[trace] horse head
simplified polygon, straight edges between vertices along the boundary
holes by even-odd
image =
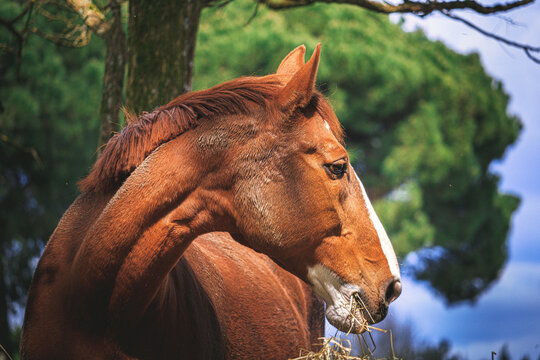
[[[233,191],[237,227],[245,244],[270,256],[283,267],[310,284],[314,291],[327,303],[326,314],[329,322],[342,331],[361,332],[367,324],[381,321],[386,315],[389,304],[400,295],[401,286],[398,262],[388,237],[369,200],[361,181],[352,166],[343,143],[340,124],[326,100],[314,90],[320,55],[319,44],[310,60],[304,64],[305,47],[301,46],[290,53],[283,61],[274,75],[282,84],[275,98],[274,109],[266,111],[265,127],[260,127],[257,134],[243,144],[243,151],[232,157],[231,165],[237,173]]]
[[[325,300],[327,319],[340,330],[361,332],[366,324],[378,322],[385,317],[389,304],[399,296],[401,287],[398,263],[391,244],[350,161],[344,146],[341,125],[325,98],[314,90],[320,55],[319,45],[308,62],[304,63],[305,48],[301,46],[290,53],[282,62],[275,74],[259,78],[250,77],[234,80],[203,91],[184,94],[163,107],[130,120],[130,125],[110,140],[89,176],[80,183],[83,192],[113,192],[114,196],[87,234],[75,259],[73,279],[85,279],[84,286],[76,285],[78,294],[112,294],[108,311],[124,318],[136,318],[143,313],[157,290],[149,291],[149,283],[156,288],[196,236],[213,231],[230,231],[239,242],[272,258],[284,268],[310,284],[316,293]],[[116,274],[113,283],[106,274]],[[133,299],[129,306],[126,299]]]

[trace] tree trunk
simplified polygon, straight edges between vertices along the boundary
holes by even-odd
[[[104,36],[106,47],[105,69],[102,88],[102,96],[100,112],[100,117],[101,121],[98,145],[98,151],[101,149],[102,145],[106,144],[113,133],[119,129],[119,111],[123,102],[123,90],[126,59],[126,41],[125,34],[122,27],[121,14],[121,1],[111,0],[111,8],[113,17],[111,27]]]
[[[127,96],[126,100],[128,109],[137,113],[143,110],[150,111],[156,107],[168,102],[178,95],[191,90],[194,52],[199,21],[203,4],[202,0],[179,0],[175,1],[165,0],[148,1],[144,0],[129,0],[129,36],[128,40],[129,62]]]

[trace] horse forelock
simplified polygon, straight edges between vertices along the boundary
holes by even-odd
[[[271,76],[264,77],[242,77],[205,90],[183,94],[164,106],[158,108],[151,112],[144,112],[139,116],[125,112],[127,126],[113,136],[104,147],[88,176],[79,182],[79,187],[82,192],[96,191],[101,192],[109,191],[120,185],[145,159],[152,152],[161,145],[194,128],[202,121],[210,120],[221,115],[248,114],[256,108],[270,108],[273,100],[282,84],[279,78]],[[327,101],[320,93],[315,93],[312,100],[307,108],[311,107],[321,115],[330,125],[332,131],[341,143],[343,139],[343,132],[340,124]]]
[[[320,92],[315,92],[311,100],[304,111],[316,111],[325,121],[329,129],[340,143],[344,146],[344,138],[345,136],[343,128],[327,99]]]

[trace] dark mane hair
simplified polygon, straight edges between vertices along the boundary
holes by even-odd
[[[273,76],[265,77],[242,77],[205,90],[183,94],[166,105],[151,112],[144,112],[138,116],[126,113],[126,121],[128,125],[110,139],[99,156],[88,176],[79,182],[79,187],[82,192],[99,191],[107,191],[119,186],[144,160],[151,153],[159,146],[175,138],[188,130],[197,126],[202,119],[206,119],[220,115],[247,114],[256,107],[268,107],[271,101],[276,95],[281,85],[280,81]],[[341,142],[343,135],[341,127],[331,108],[322,95],[316,93],[314,97],[321,101],[316,101],[316,109],[329,123],[335,135]]]
[[[138,116],[126,113],[126,121],[128,125],[110,139],[99,156],[88,176],[79,182],[79,187],[82,192],[97,191],[107,191],[122,183],[130,174],[156,148],[198,125],[201,119],[217,115],[246,114],[255,106],[265,107],[270,99],[275,96],[280,84],[277,80],[270,78],[244,77],[215,86],[206,90],[183,94],[166,105],[151,112],[145,112]]]

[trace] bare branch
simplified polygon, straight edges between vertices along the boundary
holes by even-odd
[[[88,0],[68,0],[68,2],[71,6],[82,18],[87,26],[91,28],[97,35],[102,36],[110,29],[111,23],[107,21],[105,16],[100,10],[92,1]]]
[[[21,33],[16,29],[15,28],[12,22],[4,19],[0,18],[0,25],[1,25],[7,28],[7,30],[11,32],[17,39],[17,41],[22,41],[23,39],[23,37]]]
[[[71,48],[78,48],[86,46],[90,40],[90,34],[86,31],[87,27],[83,26],[81,27],[75,27],[66,34],[51,34],[44,32],[39,29],[35,27],[31,29],[32,33],[33,33],[39,36],[60,46]],[[80,32],[80,35],[74,35],[78,32]]]
[[[0,133],[0,141],[4,142],[6,144],[31,156],[38,166],[40,167],[42,166],[42,162],[40,157],[38,153],[35,148],[22,146],[18,142],[14,141],[11,139],[6,135],[2,133]]]
[[[308,5],[316,2],[350,4],[365,8],[369,10],[381,13],[411,13],[423,16],[427,15],[435,11],[441,12],[445,10],[465,9],[469,9],[481,14],[487,14],[504,12],[522,6],[533,3],[535,0],[520,0],[504,4],[498,4],[490,6],[485,6],[473,0],[456,0],[441,2],[429,0],[424,2],[404,0],[402,3],[396,5],[386,2],[381,2],[374,0],[257,0],[261,3],[273,9],[285,9]]]
[[[436,11],[441,13],[448,17],[461,22],[484,35],[510,46],[522,49],[530,59],[537,63],[540,63],[540,58],[536,57],[533,53],[540,53],[540,47],[536,47],[512,41],[482,29],[470,22],[454,14],[450,13],[451,10],[468,9],[480,14],[497,14],[533,3],[536,0],[519,0],[503,4],[497,4],[489,6],[485,6],[479,3],[475,0],[459,0],[441,1],[435,0],[417,1],[403,0],[403,2],[396,4],[389,3],[387,0],[257,0],[258,4],[263,4],[272,9],[280,10],[304,6],[319,2],[324,3],[334,3],[355,5],[375,12],[387,14],[394,13],[411,13],[423,17],[428,15]],[[511,19],[503,17],[503,19],[512,24],[515,24]]]
[[[518,22],[507,16],[501,15],[494,15],[498,18],[504,21],[510,25],[517,27],[522,27],[522,28],[526,27],[526,25],[522,23]]]
[[[43,7],[39,7],[39,13],[49,20],[62,22],[62,23],[66,24],[70,24],[74,21],[67,16],[61,13],[54,13],[49,11]]]
[[[63,2],[52,0],[40,0],[37,11],[43,16],[49,20],[58,21],[65,24],[66,28],[65,32],[61,33],[47,33],[35,27],[31,28],[30,32],[61,46],[74,48],[83,47],[87,45],[91,39],[92,34],[95,33],[100,37],[105,38],[111,27],[112,21],[108,19],[100,8],[93,2],[89,0],[70,0]],[[66,10],[69,12],[74,12],[78,14],[77,18],[73,18],[56,11],[51,12],[44,7],[46,5],[54,6],[62,10]],[[111,2],[109,2],[105,8],[111,11]],[[123,2],[111,0],[116,4]],[[76,20],[80,17],[82,24]]]
[[[26,38],[28,27],[32,13],[34,2],[33,0],[29,0],[24,9],[16,16],[10,20],[0,18],[0,25],[4,26],[5,28],[15,36],[16,47],[12,47],[6,44],[1,44],[0,49],[6,51],[10,52],[15,53],[16,57],[16,75],[18,79],[20,72],[20,68],[22,61],[22,49]],[[28,14],[27,19],[24,26],[22,30],[18,30],[16,27],[16,23],[23,19],[26,14]]]
[[[540,59],[532,55],[532,53],[540,53],[540,46],[536,47],[525,44],[518,43],[507,39],[495,34],[489,32],[485,30],[480,28],[474,24],[467,20],[463,18],[453,14],[447,11],[441,11],[444,15],[450,18],[461,22],[471,28],[479,32],[485,36],[496,40],[510,46],[523,50],[530,59],[536,63],[540,64]]]
[[[24,15],[32,9],[34,4],[34,1],[28,1],[27,5],[26,6],[16,17],[9,21],[13,24],[17,22],[24,17]]]
[[[244,27],[249,25],[255,18],[257,16],[260,4],[260,2],[257,2],[253,12],[249,19],[247,21],[244,25]]]
[[[27,9],[29,9],[24,13],[28,12],[28,15],[24,26],[23,31],[24,36],[27,36],[28,32],[28,28],[29,29],[33,18],[32,15],[34,8],[35,1],[34,0],[30,0],[32,1],[29,1],[29,5]]]
[[[222,8],[226,6],[234,0],[204,0],[202,3],[203,7],[213,7]]]

